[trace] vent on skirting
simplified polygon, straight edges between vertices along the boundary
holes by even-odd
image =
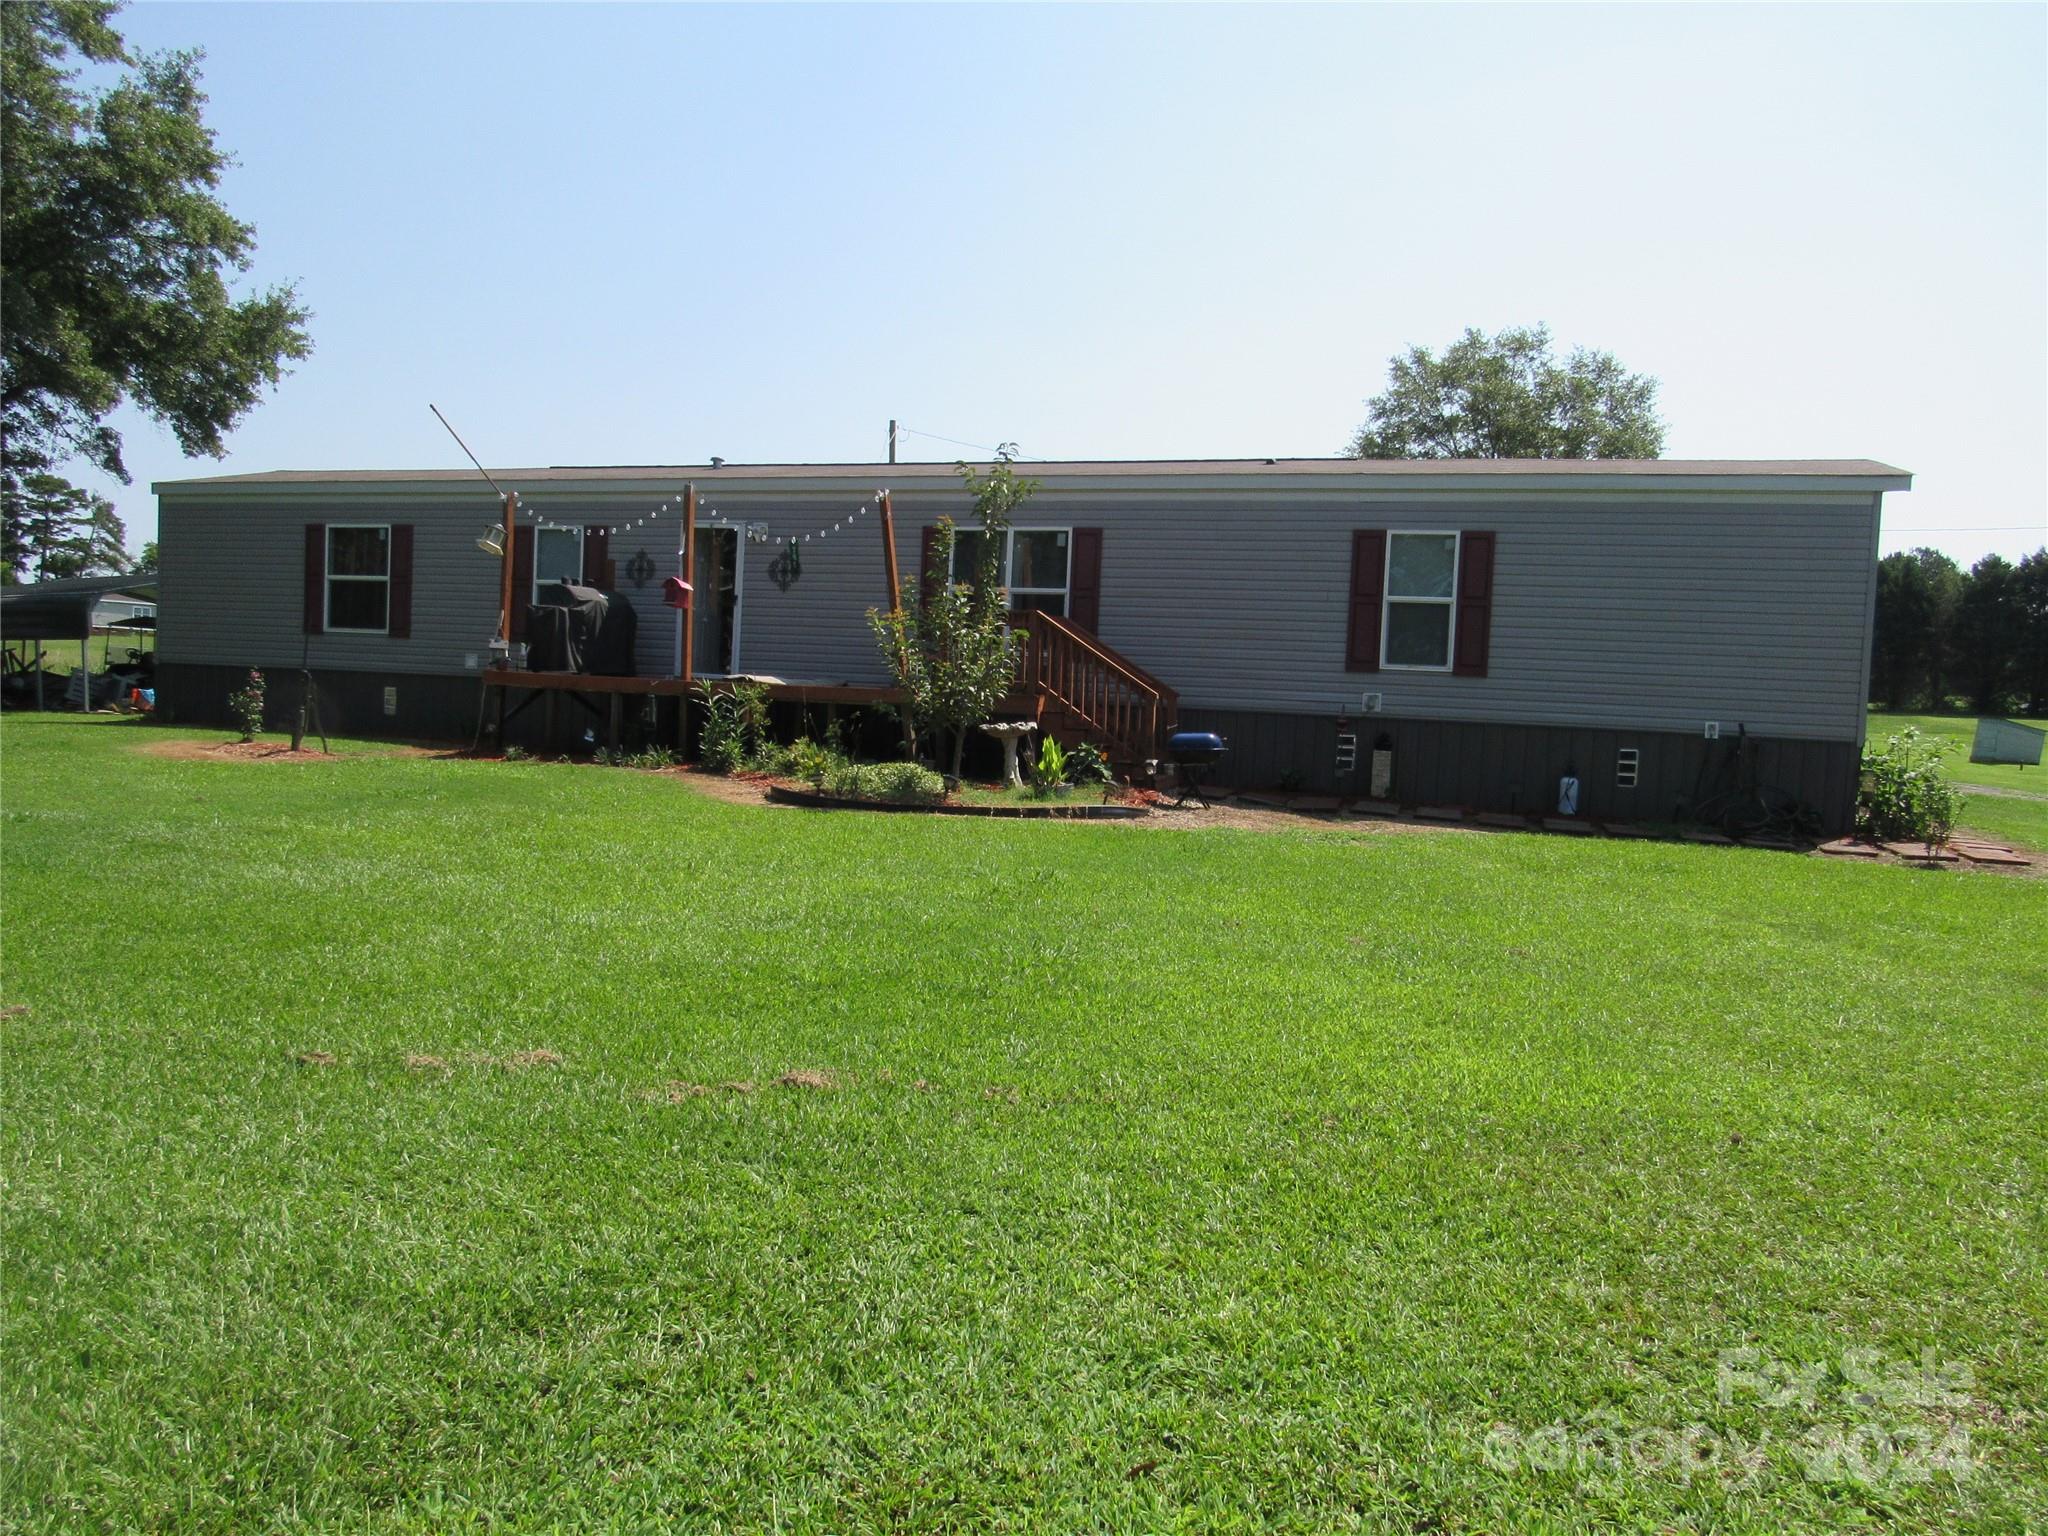
[[[1638,782],[1640,761],[1639,748],[1620,748],[1617,755],[1615,782],[1617,788],[1628,789],[1636,787]]]

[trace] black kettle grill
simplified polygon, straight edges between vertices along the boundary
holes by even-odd
[[[1182,808],[1192,794],[1206,810],[1210,806],[1202,790],[1201,778],[1229,751],[1225,739],[1212,732],[1185,730],[1175,730],[1169,736],[1166,743],[1168,759],[1175,765],[1180,784],[1180,797],[1174,804]]]

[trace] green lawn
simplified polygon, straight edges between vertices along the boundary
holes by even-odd
[[[1957,747],[1949,762],[1951,775],[1962,787],[1987,786],[2005,793],[1968,795],[1961,819],[1962,827],[2033,849],[2048,849],[2048,764],[2038,767],[1971,763],[1968,759],[1977,717],[1890,714],[1872,712],[1868,728],[1873,741],[1910,725]],[[2048,721],[2025,717],[2009,717],[2039,728],[2048,728]]]
[[[135,750],[178,734],[137,723],[10,716],[0,723],[0,891],[5,907],[0,1138],[5,1187],[0,1527],[26,1531],[790,1530],[2015,1531],[2048,1523],[2047,881],[1692,846],[1449,832],[1158,833],[1130,827],[791,811],[723,804],[655,774],[366,754],[322,765],[174,761]],[[1927,1352],[1940,1379],[1873,1384]],[[830,1073],[832,1088],[773,1086],[789,1070]]]

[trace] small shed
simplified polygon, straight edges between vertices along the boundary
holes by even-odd
[[[2042,761],[2044,738],[2048,738],[2047,731],[1998,718],[1979,718],[1969,761],[1988,764],[2038,765]]]

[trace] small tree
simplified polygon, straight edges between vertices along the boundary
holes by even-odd
[[[1008,594],[1001,565],[1014,512],[1039,488],[1036,481],[1017,479],[1010,467],[1008,451],[1002,451],[986,475],[959,464],[981,531],[973,579],[961,583],[952,579],[952,563],[959,531],[951,518],[941,518],[936,526],[926,590],[916,605],[893,613],[870,609],[869,618],[884,656],[908,698],[915,718],[938,734],[952,733],[951,774],[958,779],[968,731],[983,721],[1015,681],[1021,653],[1020,639],[1007,620]]]

